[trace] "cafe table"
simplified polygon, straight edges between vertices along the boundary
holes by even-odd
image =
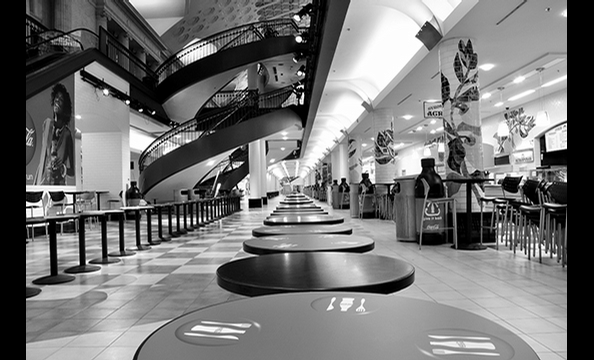
[[[282,200],[281,199],[280,204],[289,205],[296,205],[313,204],[313,200],[309,199],[298,199],[294,200],[286,199],[287,200]]]
[[[399,291],[411,285],[414,281],[415,268],[407,262],[392,257],[369,254],[364,254],[337,252],[295,252],[293,253],[279,253],[248,257],[228,262],[220,266],[216,271],[217,283],[220,287],[235,293],[248,296],[256,296],[277,293],[311,291],[342,291],[369,292],[387,294]]]
[[[344,218],[339,216],[329,215],[307,214],[303,215],[295,214],[289,214],[287,215],[271,216],[264,219],[263,224],[266,225],[278,226],[279,225],[320,225],[337,224],[344,223]]]
[[[158,245],[161,243],[161,239],[153,241],[152,237],[152,233],[151,212],[154,208],[153,206],[126,206],[119,209],[126,211],[134,211],[135,215],[136,247],[131,249],[133,251],[142,251],[151,249],[151,245]],[[147,244],[141,244],[141,239],[140,220],[141,214],[139,213],[143,210],[147,211],[146,212],[147,218]]]
[[[465,360],[538,360],[536,353],[524,340],[496,322],[467,311],[425,300],[379,294],[344,292],[307,292],[301,293],[280,294],[235,300],[209,306],[185,314],[164,324],[148,336],[140,345],[133,356],[134,360],[307,360],[317,359],[330,360],[365,359],[382,360],[434,360],[438,359]]]
[[[295,235],[287,235],[252,238],[243,242],[243,250],[248,253],[262,255],[276,253],[301,252],[330,251],[363,253],[374,249],[375,244],[374,240],[366,236],[354,235],[320,234],[299,234]]]
[[[319,206],[312,203],[308,203],[306,204],[282,204],[278,205],[276,209],[278,210],[289,209],[321,209]]]
[[[256,237],[267,236],[289,235],[292,234],[344,234],[348,235],[353,233],[352,227],[343,224],[327,225],[320,226],[307,224],[309,225],[290,225],[268,226],[264,226],[252,229],[252,235]]]
[[[491,181],[491,179],[474,178],[451,178],[443,180],[446,182],[452,182],[457,183],[466,184],[466,224],[465,235],[464,239],[458,236],[458,242],[457,249],[464,250],[484,250],[488,248],[481,243],[474,242],[472,236],[472,188],[473,184],[479,184],[487,181]]]
[[[280,210],[275,210],[269,215],[272,216],[277,216],[296,215],[328,215],[328,213],[327,212],[320,209],[309,210],[297,209],[295,210],[288,210],[284,211]]]
[[[71,281],[75,279],[75,276],[64,274],[59,274],[58,270],[57,234],[56,225],[59,222],[72,220],[78,218],[79,214],[65,214],[60,215],[30,218],[26,218],[26,224],[29,225],[31,224],[48,223],[49,241],[50,265],[50,275],[35,279],[32,282],[37,285],[50,285],[59,284]]]

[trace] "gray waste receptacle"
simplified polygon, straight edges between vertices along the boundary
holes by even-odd
[[[393,193],[394,193],[394,209],[396,229],[396,237],[398,241],[416,242],[416,214],[415,191],[415,186],[416,176],[409,176],[393,179],[395,180]]]

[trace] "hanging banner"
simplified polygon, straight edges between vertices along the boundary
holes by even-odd
[[[74,136],[75,132],[74,109],[74,77],[70,76],[36,95],[26,101],[26,185],[76,185],[75,177],[76,161],[74,154]]]
[[[396,150],[395,152],[393,125],[394,118],[392,108],[381,108],[379,109],[374,109],[372,113],[373,119],[372,127],[375,138],[374,144],[375,172],[375,180],[377,184],[389,184],[393,183],[396,168],[395,164]]]
[[[348,160],[349,176],[348,183],[359,183],[361,180],[362,169],[362,165],[361,136],[357,135],[353,137],[349,137],[348,142]]]
[[[424,101],[423,104],[423,110],[424,118],[442,118],[443,116],[443,104],[440,102],[432,102]]]

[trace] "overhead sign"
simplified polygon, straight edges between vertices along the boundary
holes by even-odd
[[[424,118],[442,118],[443,116],[443,106],[441,102],[430,102],[424,101],[423,104],[423,110]]]

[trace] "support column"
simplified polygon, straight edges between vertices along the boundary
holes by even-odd
[[[362,139],[360,135],[356,135],[352,137],[349,137],[348,142],[348,181],[350,185],[350,216],[353,218],[357,218],[359,213],[358,198],[358,185],[362,178]]]
[[[441,74],[441,90],[443,105],[443,119],[445,134],[446,178],[475,177],[483,178],[483,146],[481,126],[478,57],[474,40],[466,38],[457,38],[441,42],[439,50],[439,62]],[[448,183],[449,195],[460,199],[457,202],[459,209],[466,211],[466,187],[456,183]],[[478,210],[478,185],[473,183],[472,190],[475,195],[472,201],[472,208]]]
[[[261,161],[260,150],[261,152],[259,141],[255,141],[250,143],[248,153],[249,158],[250,188],[250,194],[248,200],[248,204],[249,208],[262,208],[261,187]]]
[[[266,140],[259,140],[260,152],[260,159],[261,167],[260,171],[261,191],[262,205],[267,205],[268,203],[267,192],[268,188],[267,183],[267,172],[266,149]]]

